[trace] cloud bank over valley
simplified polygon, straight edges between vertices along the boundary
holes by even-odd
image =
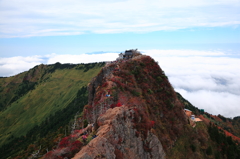
[[[203,109],[212,114],[221,114],[228,117],[240,116],[240,74],[239,70],[240,66],[240,58],[233,57],[223,52],[215,51],[178,50],[140,50],[144,54],[149,55],[156,60],[169,78],[170,82],[176,91],[183,95],[183,97],[190,101],[195,106]],[[21,72],[26,71],[35,66],[42,63],[45,64],[53,64],[57,62],[64,63],[85,63],[107,61],[112,61],[116,59],[118,55],[116,52],[111,52],[105,53],[99,52],[101,53],[73,55],[68,54],[62,55],[53,54],[42,56],[32,56],[24,57],[20,56],[5,58],[0,58],[0,76],[10,76],[15,75]]]
[[[204,109],[208,112],[215,115],[221,114],[228,117],[240,116],[240,80],[240,74],[239,70],[240,66],[240,58],[235,58],[229,57],[222,52],[191,51],[163,50],[150,50],[145,52],[155,58],[154,59],[158,61],[161,68],[165,71],[168,76],[171,83],[175,90],[181,94],[185,98],[191,102],[196,107]]]

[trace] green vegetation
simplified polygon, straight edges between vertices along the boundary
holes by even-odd
[[[170,158],[177,158],[174,156],[178,156],[180,158],[184,158],[184,156],[180,157],[183,154],[189,158],[203,158],[207,158],[224,159],[222,158],[235,159],[240,158],[239,153],[240,155],[240,150],[239,141],[236,140],[239,135],[239,125],[238,117],[233,118],[235,119],[226,118],[220,115],[216,116],[200,110],[185,99],[177,92],[178,99],[183,103],[185,108],[190,110],[196,115],[200,115],[210,122],[209,125],[202,122],[198,122],[196,127],[186,134],[195,134],[189,137],[183,138],[181,137],[177,142],[177,143],[181,142],[178,147],[174,147],[169,154],[170,154]],[[230,136],[227,136],[223,130],[227,130]],[[190,142],[190,148],[187,146]],[[183,150],[183,146],[180,145],[185,145]],[[200,144],[195,143],[201,143]]]
[[[219,130],[218,127],[212,124],[208,127],[208,132],[213,143],[217,149],[215,152],[216,158],[226,158],[224,157],[231,159],[236,159],[240,158],[240,149],[239,145],[234,142],[230,136],[226,136],[223,131]]]
[[[134,117],[132,121],[136,130],[135,135],[145,141],[149,131],[155,134],[160,140],[168,158],[171,159],[196,158],[203,159],[207,158],[211,159],[240,158],[239,136],[240,124],[240,116],[233,119],[226,118],[220,115],[216,116],[207,113],[195,107],[178,93],[176,93],[169,82],[167,77],[156,62],[147,55],[140,59],[130,60],[123,63],[119,63],[120,71],[116,69],[112,69],[112,75],[110,79],[104,78],[103,70],[99,72],[104,63],[81,64],[77,65],[57,63],[53,65],[39,65],[28,71],[12,77],[6,78],[0,78],[0,94],[2,98],[0,100],[0,147],[0,154],[1,158],[27,158],[35,152],[39,152],[37,158],[41,157],[45,154],[50,158],[59,152],[58,156],[70,158],[92,139],[97,132],[90,133],[86,141],[77,135],[82,127],[86,127],[91,118],[96,118],[109,108],[120,107],[123,105],[132,107],[134,112]],[[195,127],[190,126],[188,119],[183,110],[185,108],[191,110],[196,116],[200,116],[203,120],[202,122],[197,122]],[[89,97],[93,96],[94,105],[88,104],[87,83],[98,74],[94,81],[96,85],[92,85]],[[152,149],[146,141],[143,146],[145,152],[151,152]],[[67,154],[59,154],[63,148],[68,148]],[[73,122],[78,124],[76,130],[71,129]],[[94,107],[99,107],[98,113],[92,113]],[[103,98],[108,93],[112,95],[105,99]],[[121,151],[116,150],[115,154],[121,154]],[[111,68],[116,67],[115,64],[111,64]]]
[[[78,92],[75,98],[67,107],[63,109],[58,111],[52,115],[51,115],[46,119],[39,125],[35,125],[32,129],[29,130],[25,136],[18,137],[13,139],[10,143],[6,144],[0,149],[1,155],[1,156],[5,156],[7,157],[10,153],[13,157],[17,153],[24,149],[26,149],[29,145],[34,143],[35,148],[36,147],[40,147],[41,145],[42,151],[39,153],[43,155],[43,154],[47,152],[44,150],[53,148],[56,144],[54,141],[54,139],[60,136],[63,137],[69,134],[70,133],[69,122],[74,116],[78,111],[82,112],[84,105],[87,104],[87,89],[86,87],[82,87]],[[30,152],[23,154],[27,157],[31,152],[30,150]]]
[[[197,115],[202,114],[205,112],[203,111],[202,111],[196,107],[192,105],[189,101],[182,97],[181,94],[180,95],[177,91],[176,93],[178,98],[184,105],[185,109],[188,109],[192,111],[193,113],[193,114]]]
[[[16,151],[21,150],[32,142],[43,137],[52,132],[69,123],[70,119],[75,115],[77,111],[81,112],[84,106],[87,102],[86,84],[99,72],[104,63],[80,64],[78,65],[57,63],[53,65],[39,65],[28,71],[12,77],[6,78],[0,78],[0,94],[2,98],[0,100],[1,105],[0,120],[0,145],[6,154],[8,146],[6,144],[17,142],[23,142],[23,144],[18,145],[21,149],[10,149]],[[8,155],[14,154],[9,152]]]

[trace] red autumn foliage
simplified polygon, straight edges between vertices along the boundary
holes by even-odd
[[[221,119],[217,116],[213,115],[209,115],[212,117],[216,120],[221,122],[223,120]]]
[[[71,144],[71,148],[70,149],[71,153],[75,153],[74,154],[78,152],[83,145],[80,141],[76,140],[78,141],[76,141]]]
[[[114,103],[110,105],[110,108],[121,107],[123,105],[119,102],[116,104],[114,104]]]
[[[116,105],[116,107],[121,107],[122,105],[119,101]]]
[[[66,138],[63,138],[59,144],[60,149],[61,148],[66,147],[70,144],[69,137],[64,137]]]
[[[207,124],[211,123],[210,122],[210,120],[206,118],[202,115],[200,115],[199,118],[205,122]]]
[[[107,87],[108,85],[108,83],[106,82],[101,86],[103,87]]]
[[[84,130],[82,129],[78,130],[74,130],[74,134],[80,133]]]
[[[79,153],[79,151],[83,145],[80,141],[76,140],[75,141],[76,136],[76,134],[71,134],[70,136],[66,137],[63,138],[59,144],[59,148],[54,150],[55,151],[49,151],[44,157],[44,158],[49,159],[58,159],[65,158],[63,157],[72,158],[78,151]],[[75,138],[72,138],[73,135]]]
[[[146,139],[148,134],[148,131],[152,128],[151,123],[151,122],[148,117],[145,111],[144,113],[143,111],[136,108],[133,110],[135,111],[133,120],[134,124],[134,127],[138,130],[135,133],[135,134],[138,138],[139,135],[138,132],[142,132],[144,139]]]
[[[153,127],[155,125],[155,121],[150,121],[150,126]]]
[[[72,143],[72,146],[80,147],[84,145],[78,140],[76,140],[76,141]]]
[[[123,159],[123,154],[120,150],[116,149],[115,149],[114,153],[116,157],[116,159]]]
[[[71,133],[70,138],[77,138],[77,134],[72,134]]]
[[[154,127],[156,134],[163,144],[166,151],[166,147],[170,147],[174,141],[183,131],[182,125],[184,125],[185,117],[183,111],[182,112],[183,105],[176,101],[176,94],[168,80],[165,74],[154,60],[148,56],[143,56],[143,58],[128,60],[126,62],[118,64],[120,69],[120,71],[113,72],[113,76],[107,79],[103,79],[102,86],[98,88],[94,98],[94,108],[90,107],[86,110],[88,120],[93,118],[93,110],[96,114],[95,119],[109,108],[119,107],[123,104],[132,108],[133,106],[134,113],[130,114],[133,118],[134,126],[136,129],[135,135],[143,138],[143,139],[147,137],[149,130]],[[107,92],[106,87],[113,92],[110,98],[107,98],[103,95]],[[112,81],[114,87],[108,87],[107,80]]]
[[[222,132],[223,130],[226,136],[230,136],[233,140],[238,141],[240,144],[240,138],[225,130],[218,126],[218,129],[222,130]]]
[[[112,104],[111,103],[110,108],[112,108],[116,107],[116,104]]]

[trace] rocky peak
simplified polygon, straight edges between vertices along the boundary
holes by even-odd
[[[84,147],[81,150],[75,157],[76,158],[131,158],[165,158],[165,151],[168,151],[175,142],[178,136],[183,133],[182,127],[187,124],[187,120],[183,110],[183,105],[177,98],[176,94],[164,73],[156,62],[149,56],[140,55],[131,59],[118,61],[110,63],[103,68],[98,75],[91,82],[88,86],[89,96],[88,105],[85,106],[84,111],[84,118],[87,119],[88,123],[95,123],[96,137]]]
[[[115,159],[113,158],[122,159],[133,159],[131,158],[138,159],[142,158],[146,159],[151,158],[157,159],[161,159],[165,158],[165,153],[163,149],[162,145],[157,136],[150,131],[148,131],[145,137],[141,136],[141,132],[136,129],[136,124],[143,122],[141,118],[135,123],[133,122],[136,117],[135,110],[127,107],[128,106],[122,106],[120,107],[116,107],[112,109],[109,109],[103,114],[98,118],[97,123],[99,127],[97,131],[97,137],[90,141],[87,146],[81,149],[81,151],[75,155],[74,159],[91,159],[100,158]]]
[[[139,55],[127,60],[121,60],[113,62],[107,64],[91,82],[88,86],[89,95],[88,100],[88,105],[85,106],[83,112],[83,121],[87,121],[90,125],[83,129],[76,131],[68,137],[64,137],[58,146],[60,148],[53,152],[48,153],[45,158],[50,158],[57,155],[66,156],[76,154],[71,152],[80,151],[73,157],[76,159],[95,159],[99,158],[116,159],[130,159],[134,158],[145,159],[151,158],[158,159],[164,159],[176,142],[179,136],[184,135],[184,129],[187,124],[187,119],[183,109],[183,105],[178,99],[174,90],[169,82],[167,77],[156,62],[150,56]]]

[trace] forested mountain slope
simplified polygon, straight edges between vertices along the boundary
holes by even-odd
[[[28,71],[19,74],[15,76],[4,78],[0,78],[0,97],[1,95],[0,104],[1,108],[0,117],[0,147],[3,146],[1,150],[6,156],[11,155],[11,149],[16,152],[16,149],[22,149],[33,141],[37,140],[37,138],[44,137],[47,133],[53,129],[55,130],[69,123],[70,119],[79,111],[79,114],[87,101],[86,97],[87,95],[86,88],[87,84],[99,71],[105,64],[103,63],[80,64],[76,65],[72,64],[63,64],[57,63],[52,65],[40,65],[33,68]],[[16,148],[10,143],[19,143],[20,147]],[[25,144],[22,148],[21,145]]]
[[[151,57],[137,53],[135,57],[129,59],[116,61],[107,64],[99,63],[84,65],[57,64],[48,66],[41,65],[19,75],[20,79],[16,76],[8,78],[1,78],[1,91],[6,94],[2,102],[2,111],[0,115],[2,122],[1,142],[6,144],[0,150],[2,158],[25,158],[60,159],[64,158],[85,159],[107,158],[112,159],[150,158],[157,159],[184,159],[188,158],[203,159],[240,159],[240,121],[238,116],[233,119],[226,118],[220,115],[216,116],[203,111],[194,106],[179,94],[175,92],[163,70]],[[189,116],[189,112],[196,117],[197,121]]]
[[[165,74],[159,66],[151,57],[140,55],[131,59],[115,62],[104,67],[88,86],[88,103],[84,108],[84,112],[83,116],[79,118],[79,121],[87,121],[89,125],[82,129],[77,129],[70,135],[63,138],[58,144],[56,149],[47,153],[43,158],[49,159],[54,158],[72,158],[77,159],[114,158],[121,159],[140,158],[179,159],[194,158],[198,159],[215,158],[223,159],[227,158],[232,159],[236,159],[240,157],[240,150],[238,137],[221,127],[221,124],[225,125],[225,121],[216,116],[211,115],[196,108],[179,94],[174,91]],[[184,108],[190,109],[192,113],[202,121],[197,122],[185,114]],[[236,126],[237,120],[234,120]]]

